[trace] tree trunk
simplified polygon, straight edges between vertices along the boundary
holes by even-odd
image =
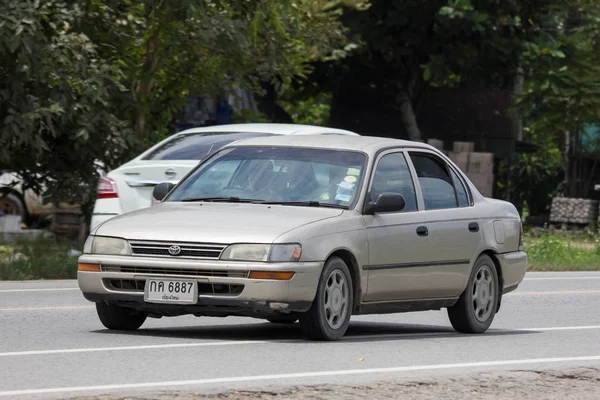
[[[565,164],[564,173],[564,185],[563,194],[566,198],[570,196],[571,188],[570,189],[571,183],[571,134],[568,130],[565,133],[565,155],[564,166]]]
[[[406,131],[410,140],[415,141],[422,141],[422,136],[417,123],[416,117],[410,97],[406,89],[401,86],[398,91],[397,100],[403,124]]]

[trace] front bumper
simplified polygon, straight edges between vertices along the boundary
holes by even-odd
[[[211,261],[177,258],[89,255],[82,255],[78,261],[83,264],[99,264],[102,272],[78,272],[78,284],[85,298],[93,302],[105,301],[140,309],[160,315],[181,315],[185,314],[208,315],[245,315],[266,314],[278,312],[303,312],[309,309],[315,296],[318,283],[324,262],[278,263],[258,263]],[[197,305],[162,304],[148,303],[144,302],[144,290],[145,280],[150,277],[195,279],[198,283],[199,292]],[[296,274],[288,281],[276,280],[252,279],[247,277],[248,271],[292,271]]]

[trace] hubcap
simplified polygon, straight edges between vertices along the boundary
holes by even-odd
[[[483,264],[477,272],[473,285],[473,294],[472,298],[474,315],[479,322],[483,322],[487,321],[493,311],[494,306],[493,301],[495,297],[495,288],[493,283],[491,267]]]
[[[11,201],[7,199],[1,199],[0,197],[0,211],[7,215],[18,215],[18,213],[17,206]]]
[[[346,317],[348,311],[349,295],[349,291],[348,284],[344,276],[340,270],[333,270],[330,274],[326,282],[325,290],[324,309],[326,319],[329,326],[333,329],[337,329],[341,327]]]

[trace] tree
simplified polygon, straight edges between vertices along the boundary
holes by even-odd
[[[388,100],[381,105],[399,114],[405,130],[397,136],[406,136],[413,140],[425,140],[415,118],[427,89],[433,86],[502,88],[512,90],[519,70],[524,43],[532,33],[530,27],[522,22],[536,17],[538,8],[545,0],[513,1],[466,0],[372,0],[370,8],[366,11],[347,10],[342,18],[353,38],[363,44],[353,50],[343,59],[319,64],[316,73],[311,76],[311,83],[318,82],[317,87],[324,91],[335,91],[347,87],[375,87]],[[332,108],[348,94],[333,94]]]
[[[525,91],[518,103],[518,109],[526,119],[528,124],[527,131],[533,140],[546,142],[552,141],[563,154],[565,177],[565,195],[572,197],[586,197],[590,189],[592,172],[589,179],[584,179],[581,168],[585,137],[585,126],[600,126],[600,3],[592,0],[553,2],[540,10],[541,19],[533,24],[537,35],[526,43],[523,55],[523,62],[525,74]],[[589,143],[588,153],[596,146],[596,153],[600,148],[600,143]]]
[[[326,1],[322,0],[269,1],[265,0],[24,0],[20,1],[0,0],[0,96],[0,162],[2,167],[21,174],[27,186],[54,199],[86,202],[96,182],[97,169],[93,161],[100,161],[108,170],[168,134],[170,122],[191,94],[213,94],[237,86],[259,91],[265,81],[281,93],[294,77],[307,75],[311,62],[328,56],[346,41],[345,31],[339,19],[341,6],[364,7],[363,0]]]
[[[0,8],[0,168],[17,172],[23,177],[25,186],[39,192],[43,191],[51,197],[68,192],[75,197],[82,191],[86,192],[90,185],[90,180],[96,174],[94,161],[98,160],[110,164],[113,155],[106,148],[127,145],[126,127],[115,115],[115,111],[109,100],[111,92],[122,90],[118,83],[118,71],[98,58],[97,48],[85,35],[71,28],[83,15],[79,8],[64,1],[21,1],[1,0]]]
[[[280,92],[295,77],[305,76],[309,70],[310,62],[327,56],[345,41],[344,30],[338,19],[342,4],[355,8],[364,6],[362,0],[339,2],[314,0],[288,1],[221,1],[213,0],[125,1],[97,0],[88,3],[87,15],[93,22],[85,21],[81,26],[96,42],[105,44],[100,48],[103,58],[114,60],[124,72],[123,84],[131,89],[119,98],[137,138],[148,138],[152,142],[164,135],[169,122],[191,94],[215,94],[237,86],[259,92],[266,86]]]

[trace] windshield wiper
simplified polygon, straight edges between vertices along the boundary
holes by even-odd
[[[240,199],[239,197],[233,196],[229,196],[231,197],[207,197],[189,198],[185,198],[180,201],[185,202],[227,202],[234,203],[247,202],[251,202],[255,200],[249,199]]]
[[[263,202],[256,202],[262,204],[285,205],[297,206],[318,207],[334,208],[345,209],[349,209],[349,207],[347,206],[340,205],[328,203],[323,203],[316,201],[261,201]]]

